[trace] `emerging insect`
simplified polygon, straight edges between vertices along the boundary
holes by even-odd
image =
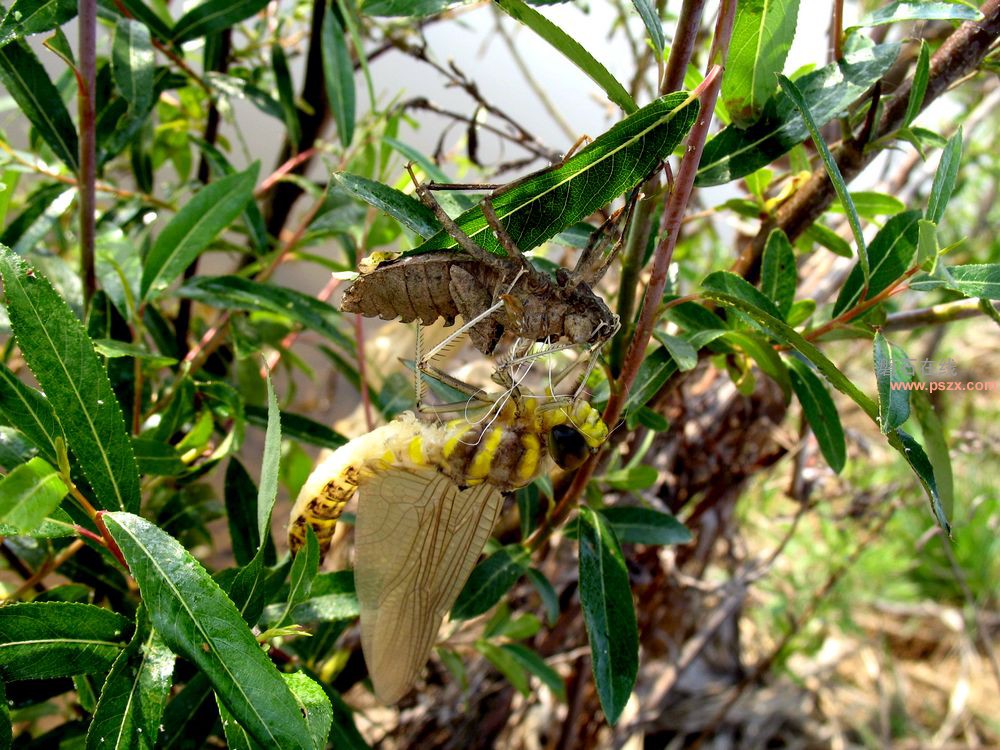
[[[502,495],[525,486],[547,470],[549,458],[564,468],[575,468],[605,441],[608,431],[596,410],[586,402],[510,391],[486,413],[492,417],[474,423],[463,417],[443,424],[421,422],[410,412],[346,444],[315,468],[301,490],[291,513],[289,539],[293,553],[303,546],[309,526],[315,531],[323,552],[328,549],[338,515],[357,490],[359,497],[355,534],[355,579],[361,614],[362,647],[377,697],[386,704],[394,703],[409,691],[430,653],[444,617],[454,603],[488,539],[502,507]]]
[[[621,195],[630,194],[624,224],[628,225],[641,183],[658,169],[687,133],[698,115],[697,96],[680,91],[656,100],[617,123],[590,144],[564,160],[491,192],[482,202],[453,220],[443,211],[431,194],[431,189],[488,189],[482,185],[424,185],[409,171],[421,201],[432,210],[443,228],[403,257],[382,262],[362,272],[345,294],[341,309],[387,320],[419,321],[426,326],[443,317],[449,325],[460,314],[475,346],[485,354],[492,354],[504,333],[512,334],[526,344],[563,342],[561,347],[587,345],[594,351],[619,329],[618,319],[592,290],[614,258],[621,243],[617,240],[607,253],[601,242],[613,234],[614,218],[604,223],[571,272],[561,268],[553,278],[535,268],[522,253],[555,236],[559,231],[586,218]]]

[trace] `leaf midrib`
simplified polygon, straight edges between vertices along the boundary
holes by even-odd
[[[62,358],[58,354],[59,350],[56,346],[32,299],[21,282],[19,275],[15,269],[12,276],[39,323],[46,339],[49,343],[67,382],[81,405],[96,446],[99,452],[121,510],[128,510],[126,506],[108,459],[108,455],[104,448],[104,444],[97,432],[86,402],[82,398],[80,391],[76,388],[76,383],[66,368]],[[81,467],[86,475],[86,469],[81,463]],[[57,413],[55,418],[59,419]]]
[[[210,637],[187,603],[152,553],[132,531],[119,521],[118,526],[132,539],[145,555],[147,559],[160,575],[164,585],[170,590],[199,633],[205,638],[204,643],[208,644],[211,652],[216,657],[217,661],[252,711],[267,731],[270,738],[276,741],[268,724],[257,710],[256,706],[249,698],[242,685],[235,677],[234,673],[229,670],[228,666],[217,650],[214,639]]]

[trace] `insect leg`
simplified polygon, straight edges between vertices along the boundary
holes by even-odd
[[[407,164],[406,168],[415,186],[416,191],[422,202],[433,211],[436,217],[448,233],[467,254],[485,264],[494,268],[502,274],[508,269],[502,259],[485,250],[475,243],[447,214],[433,196],[427,186],[417,180],[412,168],[412,164]]]

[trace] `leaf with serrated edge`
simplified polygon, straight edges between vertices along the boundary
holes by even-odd
[[[50,464],[57,464],[55,445],[56,438],[64,437],[53,407],[39,391],[25,384],[4,364],[0,362],[0,411],[6,418],[9,425],[18,429]]]
[[[505,191],[501,191],[492,201],[497,216],[517,246],[524,252],[533,248],[632,188],[660,165],[687,134],[698,114],[698,102],[682,91],[658,99],[614,126],[560,165],[532,174]],[[461,214],[455,221],[475,242],[488,251],[501,255],[505,253],[486,221],[481,208],[476,206]],[[445,233],[440,232],[407,254],[454,248],[456,241]]]
[[[119,547],[138,585],[154,626],[172,650],[188,659],[206,674],[226,706],[255,740],[269,747],[310,747],[312,740],[294,697],[275,666],[262,650],[234,605],[200,564],[174,539],[144,519],[128,513],[108,513],[103,516],[109,532]]]
[[[337,127],[338,135],[342,145],[347,149],[353,138],[355,119],[355,102],[354,69],[346,44],[344,31],[333,12],[324,13],[322,28],[322,64],[328,100]]]
[[[14,527],[22,533],[27,534],[40,525],[46,517],[56,509],[68,490],[54,468],[44,460],[36,457],[17,467],[0,480],[0,523]]]
[[[580,574],[580,596],[591,650],[593,671],[602,707],[609,724],[615,725],[634,687],[638,666],[638,633],[627,569],[618,542],[606,521],[587,506],[582,506],[579,514]]]
[[[720,184],[743,177],[772,162],[809,136],[802,117],[784,91],[779,92],[768,101],[760,118],[753,126],[745,129],[732,125],[726,127],[706,143],[700,164],[696,185],[703,187]],[[842,113],[889,69],[899,53],[899,44],[880,45],[848,54],[844,59],[797,78],[796,83],[809,105],[809,110],[817,124],[821,126]]]
[[[856,24],[845,29],[845,33],[849,34],[860,28],[910,21],[954,20],[969,21],[982,19],[982,13],[975,8],[964,2],[924,0],[920,2],[908,2],[900,0],[895,0],[865,16]]]
[[[185,270],[214,239],[217,235],[234,221],[251,198],[260,163],[256,162],[245,171],[221,178],[198,191],[160,233],[146,259],[141,284],[141,298],[146,300],[158,295]]]
[[[95,674],[107,671],[125,644],[126,632],[130,624],[127,619],[109,610],[89,604],[61,602],[12,603],[0,608],[0,678],[6,681],[30,679],[47,679],[84,674]]]
[[[495,605],[520,578],[528,567],[530,558],[521,546],[503,547],[474,568],[452,609],[451,618],[458,620],[469,619],[485,613]]]
[[[834,402],[820,379],[805,363],[791,357],[788,361],[792,386],[801,405],[806,418],[816,438],[821,451],[831,468],[838,473],[842,470],[846,460],[846,445],[842,425]]]
[[[835,366],[817,347],[784,322],[765,313],[736,297],[718,292],[705,292],[702,296],[706,301],[715,302],[721,305],[735,307],[754,319],[761,327],[767,330],[779,341],[795,349],[814,365],[827,379],[829,383],[853,400],[874,422],[878,424],[879,410],[878,404],[866,395]],[[940,499],[933,481],[933,469],[928,478],[926,468],[910,454],[908,445],[902,436],[902,430],[896,430],[888,436],[890,445],[902,455],[914,470],[930,498],[937,520],[946,531],[951,532],[946,517],[940,507]],[[915,443],[910,437],[909,442]]]
[[[919,222],[921,218],[919,211],[907,211],[890,218],[873,239],[868,249],[870,265],[870,274],[866,298],[871,298],[884,290],[903,276],[909,267],[916,252],[919,234]],[[864,277],[860,265],[856,265],[846,279],[834,305],[832,315],[836,317],[857,305],[861,300],[861,295],[864,290]]]
[[[3,277],[8,312],[14,332],[25,360],[37,379],[59,419],[68,443],[93,491],[100,508],[137,510],[140,502],[139,477],[122,411],[107,374],[81,323],[48,281],[5,248],[0,245],[0,273]]]
[[[252,16],[267,7],[268,0],[206,0],[185,13],[175,24],[172,35],[174,43],[179,44],[231,27],[236,23]]]
[[[793,303],[797,284],[797,269],[792,245],[785,234],[781,229],[774,229],[768,236],[762,257],[761,280],[761,290],[775,305],[782,317],[786,319]]]
[[[118,18],[112,49],[112,71],[117,87],[134,112],[145,112],[150,105],[152,99],[154,86],[154,55],[149,28],[131,18]]]
[[[618,539],[623,543],[658,545],[672,545],[689,543],[692,539],[690,530],[673,516],[650,508],[619,506],[603,509],[601,512],[613,529]]]
[[[87,736],[87,750],[144,750],[153,748],[160,734],[160,724],[172,682],[175,657],[156,632],[149,627],[144,613],[140,611],[137,630],[129,644],[116,659],[105,681]]]
[[[943,219],[946,208],[954,189],[961,160],[963,141],[962,129],[961,128],[950,138],[942,152],[941,159],[934,177],[925,218],[937,224]]]
[[[721,93],[727,110],[736,122],[745,125],[754,121],[777,88],[775,74],[782,72],[787,55],[795,36],[799,0],[762,0],[758,2],[745,2],[738,5]]]
[[[582,45],[557,25],[540,13],[519,0],[496,0],[496,5],[513,18],[528,27],[570,61],[604,90],[609,99],[628,113],[636,112],[637,107],[631,96],[618,80]]]
[[[333,178],[349,192],[367,203],[391,216],[423,238],[430,237],[441,230],[441,226],[430,209],[411,196],[378,182],[346,172],[334,173]]]
[[[0,79],[24,116],[31,122],[37,132],[59,158],[75,173],[78,169],[78,141],[75,127],[59,93],[35,54],[26,43],[19,39],[0,47]]]

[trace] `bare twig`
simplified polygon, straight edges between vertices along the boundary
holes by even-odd
[[[79,43],[78,104],[80,124],[78,185],[79,191],[79,216],[81,279],[83,288],[84,306],[88,307],[97,287],[95,264],[96,158],[96,126],[95,103],[96,75],[96,37],[97,5],[96,0],[79,0],[79,17],[78,21]]]

